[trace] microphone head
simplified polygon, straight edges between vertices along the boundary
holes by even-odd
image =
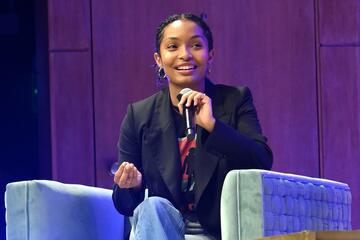
[[[180,101],[182,96],[183,95],[188,92],[193,90],[189,88],[185,88],[181,90],[177,96],[178,101]]]

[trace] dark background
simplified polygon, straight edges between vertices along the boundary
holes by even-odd
[[[0,113],[0,192],[3,197],[6,184],[14,181],[45,178],[50,178],[50,169],[44,170],[45,166],[40,166],[40,157],[46,155],[50,163],[50,144],[39,145],[43,141],[49,141],[49,119],[48,96],[48,87],[44,86],[48,82],[45,65],[47,60],[46,45],[40,45],[47,42],[46,35],[46,29],[40,29],[47,20],[44,14],[45,5],[43,1],[19,0],[1,0],[0,6]],[[0,239],[5,239],[5,208],[3,200],[0,206]],[[38,153],[41,148],[43,153]]]

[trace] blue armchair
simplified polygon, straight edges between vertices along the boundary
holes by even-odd
[[[351,230],[351,194],[348,185],[333,181],[261,170],[233,170],[227,176],[224,183],[221,202],[221,219],[222,239],[229,240],[250,240],[266,236],[289,233],[304,230]],[[7,231],[7,240],[33,239],[40,240],[51,240],[55,239],[68,240],[94,239],[118,240],[123,239],[124,231],[124,217],[115,211],[111,197],[111,190],[72,184],[63,184],[58,182],[41,180],[15,182],[7,185],[5,196]]]

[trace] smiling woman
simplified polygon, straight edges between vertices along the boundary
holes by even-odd
[[[192,14],[178,14],[169,17],[159,26],[156,36],[156,50],[154,56],[161,77],[167,80],[169,85],[156,94],[138,102],[129,105],[127,113],[123,121],[118,145],[120,166],[115,174],[113,198],[115,206],[121,214],[135,216],[132,227],[135,239],[184,239],[185,234],[196,235],[202,239],[220,239],[220,199],[223,182],[226,175],[230,170],[251,168],[270,169],[272,165],[272,152],[266,143],[266,139],[262,134],[250,91],[247,87],[235,87],[213,84],[206,78],[214,55],[212,33],[202,18]],[[192,112],[196,126],[194,138],[187,138],[185,132],[187,125],[182,113],[184,108]],[[144,200],[144,189],[148,189],[149,198]],[[181,97],[177,98],[181,91]]]

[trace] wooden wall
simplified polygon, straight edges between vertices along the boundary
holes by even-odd
[[[355,213],[359,211],[360,196],[358,175],[360,151],[360,122],[359,118],[360,88],[359,74],[360,0],[304,0],[300,1],[278,0],[179,1],[170,3],[164,0],[143,1],[93,0],[49,0],[49,45],[53,178],[60,181],[107,187],[111,187],[112,178],[109,174],[109,166],[117,159],[116,146],[120,125],[128,104],[156,92],[153,54],[156,27],[166,16],[178,12],[206,13],[214,35],[215,59],[210,77],[214,82],[235,85],[248,85],[252,90],[264,132],[274,152],[274,170],[318,177],[323,177],[348,182],[353,190],[353,226],[360,228],[360,219]]]
[[[96,181],[94,167],[95,163],[94,132],[93,81],[91,32],[90,11],[90,2],[86,0],[73,1],[67,0],[65,1],[59,0],[57,1],[48,1],[49,46],[50,97],[51,115],[52,157],[52,174],[54,179],[65,182],[71,182],[94,185]]]
[[[321,161],[323,177],[348,183],[352,190],[353,209],[352,210],[352,219],[354,228],[360,228],[360,176],[359,172],[360,168],[360,0],[319,0],[318,4],[319,16],[319,35],[318,48],[319,54],[318,59],[319,77],[320,83],[319,92],[321,104],[319,109],[321,115],[320,126],[322,146],[322,156]]]

